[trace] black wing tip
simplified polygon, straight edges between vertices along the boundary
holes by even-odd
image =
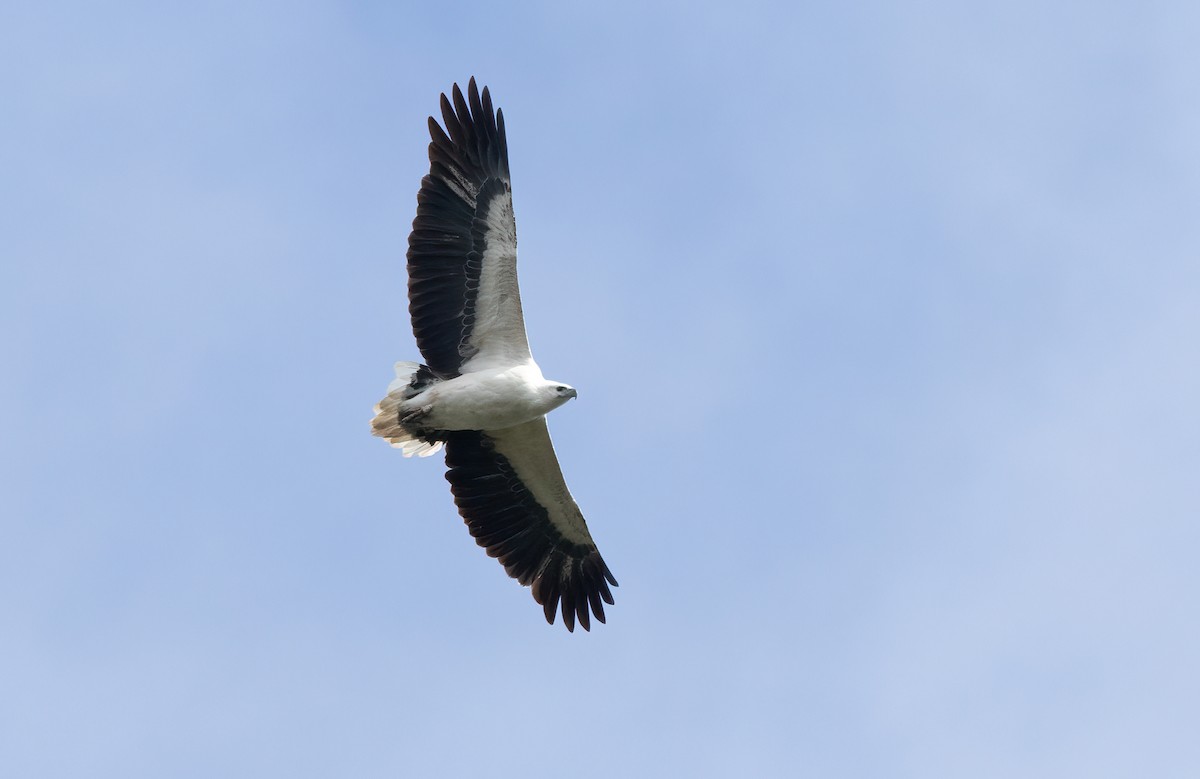
[[[435,130],[436,120],[430,116],[430,134],[439,146],[439,135],[451,141],[446,150],[458,157],[464,171],[481,180],[490,177],[510,178],[507,150],[507,143],[502,110],[494,108],[490,91],[486,84],[481,90],[475,77],[470,76],[465,95],[458,81],[453,83],[449,92],[440,93],[439,105],[442,116],[442,124]]]
[[[470,75],[467,84],[468,95],[472,93],[478,93],[476,76]],[[459,83],[456,81],[452,83],[451,94],[462,94]],[[483,88],[486,93],[487,88],[486,86]],[[446,96],[444,92],[442,96]]]
[[[603,604],[614,605],[614,599],[605,581],[612,578],[597,550],[592,548],[579,554],[557,550],[550,555],[530,586],[534,600],[542,606],[547,623],[553,625],[558,614],[562,615],[564,627],[573,634],[576,623],[589,633],[592,617],[600,624],[607,624]]]

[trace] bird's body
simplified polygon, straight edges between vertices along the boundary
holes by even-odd
[[[410,419],[409,426],[434,431],[487,430],[503,429],[534,420],[559,407],[574,396],[574,390],[561,383],[547,381],[536,364],[531,360],[522,364],[467,373],[433,384],[406,399],[408,384],[392,389],[402,396],[397,405],[398,419]],[[570,394],[558,392],[558,388],[570,389]]]
[[[560,603],[564,624],[572,631],[576,621],[589,630],[591,615],[604,622],[603,603],[613,604],[609,584],[616,586],[563,479],[546,427],[545,415],[577,395],[568,384],[546,380],[529,350],[516,275],[516,241],[503,114],[493,110],[487,88],[480,94],[472,78],[466,99],[456,84],[441,100],[445,131],[430,117],[430,173],[422,181],[408,252],[409,304],[414,334],[426,364],[396,363],[396,378],[376,408],[372,431],[408,455],[430,456],[445,447],[449,480],[456,504],[473,537],[522,584],[529,585],[551,624]]]

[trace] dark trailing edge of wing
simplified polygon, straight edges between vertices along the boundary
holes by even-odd
[[[560,601],[564,626],[573,632],[576,619],[585,630],[590,630],[589,610],[601,624],[605,621],[603,603],[614,604],[609,585],[617,583],[594,545],[573,543],[564,538],[551,521],[547,509],[537,502],[520,480],[506,458],[495,449],[490,438],[482,431],[451,431],[445,433],[447,475],[457,506],[475,540],[491,557],[498,558],[509,575],[524,585],[531,585],[534,599],[543,606],[547,621],[553,624]]]
[[[474,320],[475,296],[480,282],[482,249],[475,219],[485,215],[489,199],[506,191],[510,180],[503,112],[495,111],[487,87],[480,93],[472,77],[466,100],[456,83],[452,90],[452,101],[444,94],[440,97],[444,129],[430,116],[430,173],[423,178],[418,195],[418,208],[409,240],[408,261],[410,311],[414,334],[426,364],[444,379],[458,375],[462,363],[472,355],[465,352]]]

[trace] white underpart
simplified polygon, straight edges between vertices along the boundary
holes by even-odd
[[[427,443],[406,430],[399,420],[412,411],[421,414],[420,425],[435,430],[475,430],[494,431],[519,425],[537,419],[566,402],[567,398],[552,391],[558,383],[546,381],[536,364],[531,360],[511,368],[479,371],[436,383],[417,395],[409,398],[411,381],[419,367],[416,363],[400,362],[396,364],[396,377],[389,386],[387,396],[375,407],[376,415],[372,423],[374,434],[384,438],[406,455],[430,456],[441,449],[442,443]]]
[[[516,271],[516,237],[511,192],[507,190],[488,203],[486,238],[486,250],[483,254],[480,284],[475,301],[475,323],[468,343],[476,352],[460,369],[463,374],[533,364],[525,329]]]
[[[405,403],[401,410],[429,408],[431,412],[426,423],[433,428],[445,430],[494,430],[522,424],[545,414],[566,400],[549,396],[544,390],[552,383],[546,381],[537,366],[531,360],[521,365],[466,373],[454,379],[439,383]]]

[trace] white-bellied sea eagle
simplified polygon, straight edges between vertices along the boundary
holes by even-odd
[[[576,390],[565,383],[547,380],[532,357],[526,334],[516,274],[516,237],[503,113],[494,109],[486,86],[480,94],[472,77],[465,98],[456,83],[450,99],[441,94],[442,127],[430,116],[429,174],[422,179],[407,255],[409,309],[414,335],[425,364],[401,362],[372,423],[373,433],[409,455],[429,456],[445,447],[448,480],[459,511],[476,542],[501,562],[508,574],[530,589],[552,625],[560,603],[564,625],[572,632],[576,622],[589,631],[591,614],[604,623],[603,603],[614,604],[609,585],[618,585],[598,551],[577,504],[567,488],[549,436],[545,415],[576,396]]]

